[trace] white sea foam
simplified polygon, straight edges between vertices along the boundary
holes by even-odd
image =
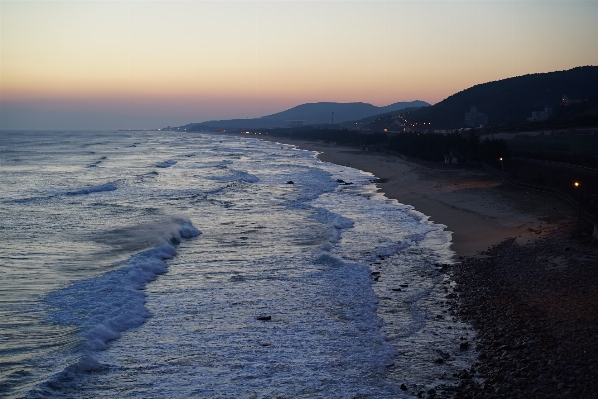
[[[405,249],[409,247],[411,245],[408,239],[395,244],[376,248],[375,253],[380,256],[385,257],[391,256],[394,255],[400,251]]]
[[[249,183],[256,183],[260,181],[258,177],[249,173],[245,171],[236,171],[230,175],[222,176],[218,176],[210,177],[211,180],[221,181],[225,182],[238,181],[243,181]]]
[[[73,326],[79,328],[79,336],[84,339],[83,357],[76,367],[82,370],[89,370],[95,367],[99,367],[99,363],[93,358],[93,352],[108,348],[108,342],[121,337],[122,332],[141,325],[150,315],[144,304],[146,296],[143,291],[147,283],[155,280],[157,276],[166,272],[168,268],[166,261],[176,255],[176,248],[171,243],[178,243],[184,238],[196,237],[202,233],[188,221],[181,221],[175,231],[172,225],[167,225],[165,231],[170,238],[168,242],[134,256],[122,264],[120,268],[93,278],[79,281],[66,288],[54,292],[45,299],[55,310],[51,320],[64,325]]]
[[[0,289],[27,299],[13,302],[13,313],[3,313],[7,303],[0,301],[0,318],[20,326],[18,340],[9,342],[9,360],[16,366],[0,376],[0,382],[16,388],[12,397],[86,397],[193,397],[404,398],[395,381],[415,382],[443,374],[427,369],[432,351],[443,348],[446,331],[429,328],[437,322],[429,315],[438,278],[432,262],[448,254],[448,234],[409,207],[384,198],[371,183],[373,175],[316,160],[314,153],[244,138],[152,132],[136,137],[123,132],[65,139],[39,137],[27,145],[13,148],[34,148],[26,162],[45,166],[43,176],[10,172],[3,187],[8,199],[54,195],[37,201],[1,203],[12,208],[1,221],[6,227],[3,242],[13,260],[10,267],[25,273],[7,275]],[[84,187],[91,182],[113,181],[117,192],[68,200],[55,187]],[[157,172],[155,152],[145,149],[158,149],[164,160],[185,160],[175,167]],[[46,299],[35,312],[20,309],[34,291]],[[80,168],[91,162],[90,153],[111,155],[105,168]],[[166,216],[180,213],[202,222],[203,240],[184,242],[199,233],[186,218]],[[68,378],[48,378],[65,369]],[[390,381],[389,370],[404,373]],[[33,376],[15,377],[23,369]],[[41,389],[27,396],[34,383]],[[71,143],[75,145],[60,147],[52,143]],[[259,315],[270,316],[270,320],[256,320]],[[82,152],[77,144],[86,144]]]

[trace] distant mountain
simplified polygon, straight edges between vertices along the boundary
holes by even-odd
[[[371,104],[359,102],[353,103],[342,103],[328,102],[308,103],[297,106],[285,111],[262,117],[261,120],[302,120],[306,124],[323,124],[332,122],[332,112],[334,112],[334,123],[340,123],[360,119],[379,114],[401,110],[410,107],[420,107],[429,106],[429,103],[422,101],[414,101],[410,102],[399,102],[382,107],[375,106]]]
[[[332,114],[334,111],[334,123],[336,124],[363,118],[384,113],[403,110],[412,107],[425,107],[430,105],[429,103],[417,100],[409,102],[399,102],[391,104],[387,106],[379,107],[371,104],[359,102],[355,103],[341,103],[329,102],[309,103],[303,104],[281,112],[259,118],[247,119],[239,119],[212,121],[191,124],[181,127],[189,131],[198,130],[208,130],[212,128],[222,129],[233,128],[245,128],[249,129],[262,128],[287,127],[291,125],[301,123],[305,125],[323,124],[332,123]]]
[[[598,100],[598,66],[585,66],[563,71],[525,75],[477,85],[457,93],[434,105],[405,115],[410,122],[417,123],[431,123],[430,128],[435,129],[450,129],[463,127],[465,123],[465,113],[470,111],[470,106],[477,106],[477,111],[488,115],[488,125],[508,125],[525,124],[533,111],[542,111],[547,107],[558,108],[562,101],[562,96],[566,95],[582,113],[584,106],[592,108]]]

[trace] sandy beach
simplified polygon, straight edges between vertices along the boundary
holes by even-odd
[[[499,243],[508,238],[515,238],[519,244],[530,242],[563,225],[570,225],[576,221],[574,210],[568,205],[557,199],[547,198],[542,194],[503,187],[501,179],[491,175],[480,169],[432,168],[405,161],[396,156],[381,152],[362,151],[356,148],[339,146],[316,142],[284,139],[283,142],[296,145],[300,148],[320,152],[318,156],[321,160],[355,168],[371,173],[382,180],[378,185],[387,197],[412,206],[429,217],[431,221],[445,225],[447,230],[452,232],[452,248],[457,257],[477,256],[491,246]]]

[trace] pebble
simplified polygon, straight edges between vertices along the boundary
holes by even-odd
[[[598,397],[598,347],[595,343],[598,331],[598,261],[588,268],[586,259],[598,259],[596,248],[570,237],[566,230],[559,230],[522,247],[513,238],[494,246],[484,253],[485,258],[463,258],[461,263],[454,265],[442,265],[442,269],[457,285],[455,292],[446,296],[449,306],[455,310],[458,318],[473,325],[477,335],[474,342],[478,356],[473,369],[459,373],[454,384],[439,384],[435,389],[434,398],[566,398],[581,399]],[[556,256],[565,267],[559,268],[549,267]],[[468,350],[472,345],[468,342],[461,342],[458,350]],[[439,358],[434,361],[442,364],[445,359]]]

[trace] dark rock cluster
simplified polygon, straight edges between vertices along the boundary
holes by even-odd
[[[595,244],[583,244],[568,236],[566,232],[559,231],[528,245],[521,246],[511,239],[489,249],[483,258],[468,258],[455,265],[443,265],[443,269],[457,284],[451,296],[451,313],[471,323],[477,332],[477,340],[470,344],[479,356],[473,367],[454,376],[459,383],[452,385],[442,385],[425,397],[480,398],[598,398],[598,252]],[[469,350],[469,345],[462,345],[462,350]]]

